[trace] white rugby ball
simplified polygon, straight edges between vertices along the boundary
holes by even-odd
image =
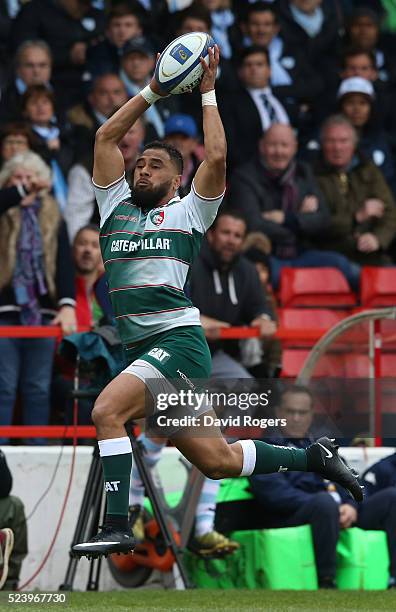
[[[208,63],[208,48],[214,46],[215,42],[209,34],[201,32],[192,32],[183,35],[172,41],[165,49],[160,56],[157,63],[155,71],[155,78],[163,91],[174,94],[182,94],[193,90],[199,83],[202,77],[203,69],[200,63],[200,57],[203,57]]]

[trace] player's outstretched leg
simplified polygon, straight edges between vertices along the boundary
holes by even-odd
[[[285,471],[312,471],[342,486],[349,491],[356,501],[363,501],[363,488],[359,483],[357,474],[346,465],[338,455],[338,446],[331,440],[325,437],[318,440],[306,449],[300,449],[291,447],[272,445],[260,440],[242,440],[228,445],[219,430],[205,428],[207,437],[203,438],[195,430],[189,435],[185,433],[175,436],[172,440],[182,453],[207,476],[214,479],[270,473]]]

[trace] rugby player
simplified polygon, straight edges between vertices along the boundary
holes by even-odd
[[[134,548],[134,539],[128,524],[128,499],[132,459],[131,444],[125,428],[126,421],[145,417],[146,390],[152,394],[175,390],[170,381],[177,380],[180,388],[190,389],[192,379],[208,379],[210,372],[210,354],[200,322],[199,313],[183,292],[191,264],[198,253],[203,236],[214,220],[225,191],[226,141],[214,91],[219,55],[218,46],[209,49],[209,63],[200,58],[204,72],[200,87],[202,97],[205,158],[196,173],[190,193],[182,199],[175,196],[183,173],[182,155],[168,144],[156,142],[147,145],[137,160],[133,183],[133,196],[125,179],[123,158],[117,145],[133,124],[163,94],[154,78],[146,88],[120,108],[96,133],[93,181],[101,219],[101,248],[117,325],[130,365],[105,388],[97,399],[92,414],[97,433],[107,498],[107,512],[103,528],[91,539],[73,546],[74,555],[93,557],[118,552],[128,552]],[[273,446],[258,440],[242,440],[229,445],[214,425],[203,432],[176,432],[171,440],[183,455],[209,478],[218,479],[287,470],[313,471],[347,488],[355,499],[361,500],[363,495],[355,474],[350,471],[338,456],[337,447],[329,438],[322,438],[306,449]]]

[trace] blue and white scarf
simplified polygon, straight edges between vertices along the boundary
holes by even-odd
[[[292,16],[294,20],[307,34],[311,39],[318,35],[321,30],[323,24],[324,18],[323,11],[321,7],[317,7],[312,14],[308,14],[302,11],[292,4],[290,4],[290,9]]]

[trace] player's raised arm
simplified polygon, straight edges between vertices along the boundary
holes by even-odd
[[[204,72],[200,86],[200,90],[202,95],[205,157],[196,174],[194,180],[194,186],[197,193],[206,198],[214,198],[222,194],[225,188],[226,164],[226,156],[227,150],[225,134],[221,119],[217,107],[215,93],[215,83],[217,67],[219,63],[219,47],[216,45],[208,50],[209,60],[208,65],[201,57],[201,62]]]
[[[96,133],[94,155],[94,159],[93,180],[96,185],[103,186],[108,186],[122,176],[124,172],[124,162],[123,157],[119,149],[118,144],[138,118],[148,109],[151,104],[162,97],[161,93],[158,86],[154,92],[152,85],[153,81],[139,93],[127,102],[102,125]]]

